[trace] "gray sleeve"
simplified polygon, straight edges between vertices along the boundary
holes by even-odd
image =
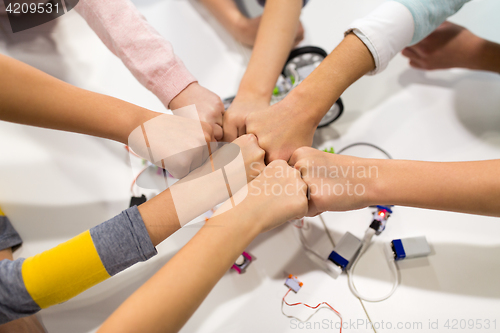
[[[0,215],[0,250],[2,250],[18,246],[22,244],[22,240],[18,233],[13,227],[9,220],[6,216]]]
[[[135,205],[111,219],[89,230],[92,240],[101,260],[109,275],[111,276],[140,261],[144,261],[154,256],[157,252],[150,239],[148,233],[138,209]],[[14,261],[8,260],[0,260],[0,324],[33,314],[41,310],[32,298],[26,289],[22,275],[22,266],[25,259],[19,259]],[[7,244],[15,245],[20,243],[20,238],[9,223],[3,225],[4,230],[9,230],[7,240],[17,239],[17,242],[11,242]]]
[[[112,276],[138,262],[147,260],[158,253],[152,243],[137,206],[133,206],[111,219],[91,229],[90,233],[96,249],[105,268],[110,276]]]
[[[413,38],[410,45],[416,44],[431,33],[450,16],[454,14],[466,3],[471,0],[393,0],[404,5],[412,14],[414,21],[414,26],[415,28]]]
[[[40,307],[36,304],[26,289],[24,283],[22,276],[22,266],[25,258],[21,258],[14,261],[8,260],[4,260],[0,261],[0,324],[2,324],[23,317],[28,316],[40,311]]]
[[[257,0],[258,3],[263,7],[265,6],[266,0]],[[308,0],[303,0],[303,7],[310,1]]]

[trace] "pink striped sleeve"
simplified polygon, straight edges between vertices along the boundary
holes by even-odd
[[[175,55],[171,44],[167,41],[150,25],[129,0],[81,0],[75,8],[104,43],[114,54],[118,56],[139,82],[156,95],[167,108],[172,99],[191,83],[196,81],[195,77],[188,71],[182,61]]]

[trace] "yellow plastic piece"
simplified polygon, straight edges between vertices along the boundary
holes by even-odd
[[[46,308],[51,306],[68,300],[89,288],[101,282],[110,277],[101,261],[93,242],[89,230],[72,239],[38,255],[26,259],[23,264],[22,269],[22,275],[27,290],[35,302],[42,308]]]
[[[4,212],[1,210],[1,207],[0,210],[0,216],[5,216]]]

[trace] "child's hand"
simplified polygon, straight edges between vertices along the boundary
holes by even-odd
[[[200,120],[209,124],[213,127],[212,131],[216,140],[221,140],[223,136],[222,123],[222,119],[224,111],[224,106],[219,96],[195,82],[187,86],[184,90],[171,100],[169,107],[172,110],[195,104]]]
[[[266,108],[257,110],[248,115],[246,121],[246,132],[255,134],[257,136],[259,145],[266,151],[266,164],[277,159],[281,159],[288,161],[293,152],[300,147],[312,145],[313,137],[317,125],[308,118],[307,112],[302,112],[280,102]]]
[[[249,182],[256,178],[262,171],[265,167],[264,161],[265,153],[263,149],[259,147],[256,136],[252,134],[247,134],[239,137],[232,142],[240,147],[243,157],[245,163],[245,167],[247,176],[247,182]]]
[[[307,213],[308,205],[306,193],[307,193],[307,186],[302,179],[299,172],[291,167],[284,160],[278,160],[269,164],[262,172],[259,176],[248,184],[248,191],[245,198],[237,207],[241,206],[241,210],[255,215],[254,223],[258,224],[259,231],[264,232],[274,228],[289,220],[303,217]]]
[[[134,152],[158,166],[163,167],[176,178],[181,178],[204,163],[208,157],[208,150],[207,143],[216,141],[212,131],[213,127],[206,123],[179,116],[163,114],[147,121],[143,124],[132,131],[128,139],[128,144]]]
[[[230,32],[236,40],[247,46],[252,46],[254,45],[258,29],[260,24],[261,16],[253,18],[248,18],[242,15],[239,20],[235,25],[234,29],[230,29]]]
[[[307,183],[309,190],[309,205],[308,216],[314,216],[325,211],[344,211],[362,208],[370,205],[374,186],[381,171],[379,167],[380,160],[358,158],[345,155],[338,155],[324,152],[308,147],[303,147],[296,150],[293,154],[290,160],[290,164],[300,171],[303,179]]]
[[[432,70],[435,69],[444,69],[457,67],[464,68],[475,69],[475,63],[481,59],[480,54],[482,39],[475,35],[465,28],[447,21],[442,24],[434,32],[414,46],[405,48],[402,52],[403,55],[409,58],[411,66],[420,69]]]
[[[248,197],[248,202],[255,204],[255,208],[262,212],[266,217],[261,220],[261,232],[272,229],[289,220],[294,219],[301,218],[306,214],[308,209],[307,190],[307,185],[301,178],[300,172],[292,168],[284,160],[278,160],[269,164],[256,179],[249,183]]]
[[[232,142],[237,138],[247,133],[246,128],[246,122],[248,115],[256,110],[265,108],[269,106],[269,103],[253,99],[247,99],[240,96],[236,96],[231,105],[225,113],[223,121],[224,134],[223,141],[226,142]]]

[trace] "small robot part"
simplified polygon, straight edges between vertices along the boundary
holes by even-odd
[[[335,151],[333,147],[328,148],[330,149],[327,148],[323,149],[323,151],[328,153],[335,154]]]
[[[396,261],[420,257],[427,256],[432,252],[425,236],[421,236],[419,237],[415,237],[400,239],[396,239],[391,242],[391,246],[393,253],[393,257]]]
[[[376,205],[377,210],[372,214],[374,215],[373,220],[370,226],[370,228],[374,229],[376,235],[380,235],[381,232],[385,230],[386,224],[388,219],[392,213],[392,210],[387,206]]]
[[[347,269],[350,263],[354,261],[362,245],[362,241],[349,232],[346,232],[332,252],[330,254],[326,262],[328,270],[331,272],[333,277],[336,278],[345,270]]]
[[[285,284],[288,288],[296,293],[300,290],[303,285],[303,283],[299,281],[297,277],[290,274],[287,279],[286,278]]]
[[[235,270],[240,274],[244,273],[247,267],[249,266],[253,259],[252,258],[247,252],[243,252],[237,259],[236,261],[231,268]]]

